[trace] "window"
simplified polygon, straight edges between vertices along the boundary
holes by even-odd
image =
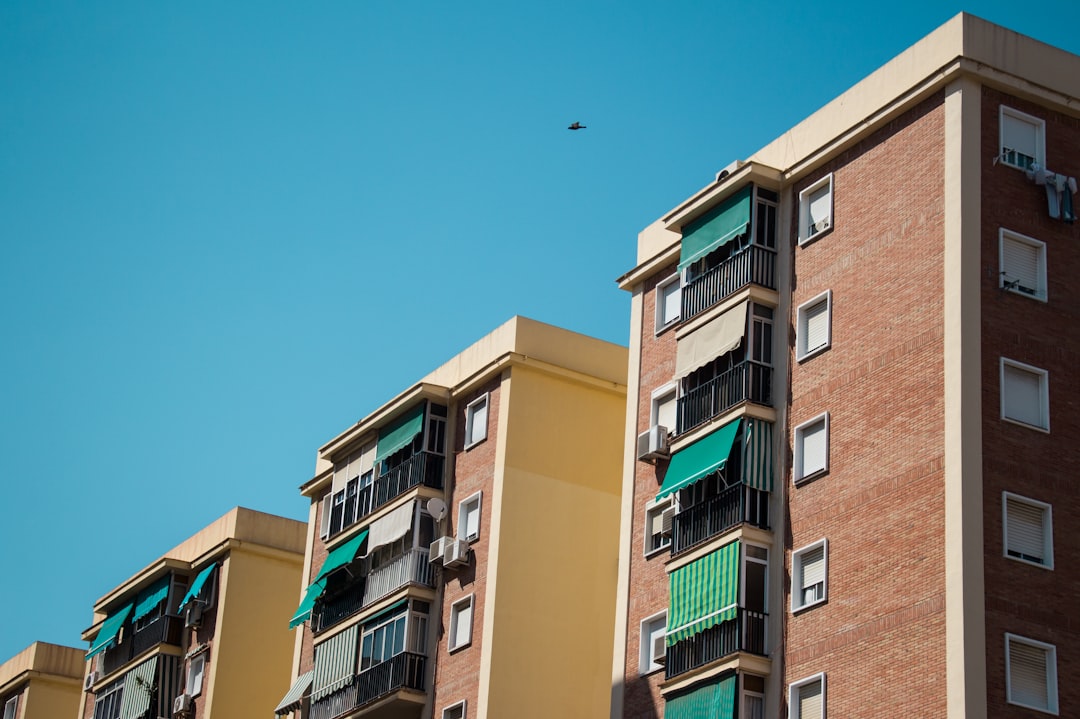
[[[470,644],[472,624],[473,594],[454,603],[451,607],[449,642],[449,651],[453,651]]]
[[[93,719],[119,719],[124,686],[124,679],[120,679],[96,694],[94,701],[94,708]]]
[[[1047,299],[1046,280],[1046,248],[1045,243],[1002,228],[999,232],[1000,241],[999,260],[1000,271],[999,280],[999,288],[1044,301]]]
[[[681,312],[681,299],[680,276],[675,274],[659,283],[656,288],[656,313],[655,330],[657,334],[679,320]]]
[[[1056,663],[1056,648],[1052,645],[1011,634],[1006,633],[1006,682],[1007,702],[1053,714],[1058,714]]]
[[[361,641],[361,663],[360,670],[363,671],[383,663],[405,650],[407,617],[407,613],[403,607],[402,610],[364,626]]]
[[[674,433],[676,429],[676,409],[677,405],[676,396],[677,392],[675,383],[670,383],[653,391],[651,401],[650,426],[662,426],[670,433]]]
[[[1008,492],[1003,492],[1003,543],[1005,556],[1053,570],[1052,517],[1051,505]]]
[[[1044,370],[1002,357],[1001,362],[1001,414],[1003,419],[1041,430],[1049,431],[1048,388],[1048,373]]]
[[[7,700],[4,705],[3,719],[15,719],[18,706],[18,696],[14,696]]]
[[[1045,121],[1005,106],[1000,107],[1000,160],[1006,165],[1026,170],[1036,163],[1045,170]]]
[[[478,492],[459,503],[458,513],[457,538],[471,542],[479,538],[482,492]]]
[[[833,201],[833,176],[831,173],[801,192],[799,196],[799,245],[804,244],[824,233],[832,227]]]
[[[666,653],[665,637],[666,631],[667,615],[666,610],[641,621],[640,630],[639,673],[644,675],[662,668]]]
[[[444,709],[442,713],[442,719],[465,719],[466,715],[466,701],[462,701]]]
[[[826,472],[829,465],[829,414],[826,412],[796,427],[794,433],[794,481],[799,482]]]
[[[763,677],[750,674],[741,674],[742,685],[741,712],[740,719],[765,719],[764,703],[765,699],[765,681]]]
[[[827,539],[823,539],[793,552],[792,565],[791,608],[792,612],[824,602],[827,598]]]
[[[797,316],[798,337],[797,344],[797,359],[800,361],[823,351],[831,345],[831,290],[821,294],[798,307]]]
[[[825,697],[826,693],[826,681],[825,674],[821,673],[796,682],[789,685],[789,719],[824,719],[826,715]]]
[[[748,543],[743,543],[742,600],[741,607],[749,611],[764,614],[767,610],[768,548]]]
[[[198,696],[202,691],[203,681],[206,658],[206,654],[204,653],[196,656],[191,659],[188,670],[186,687],[185,692],[192,696]]]
[[[665,548],[671,547],[671,530],[670,525],[671,513],[668,514],[669,524],[665,531],[664,522],[664,513],[673,507],[672,499],[669,497],[659,502],[651,501],[646,508],[645,546],[644,551],[646,556]]]
[[[488,392],[466,406],[465,447],[470,447],[486,439],[487,435],[488,413]]]

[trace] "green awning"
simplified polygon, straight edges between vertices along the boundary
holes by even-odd
[[[426,403],[422,402],[389,425],[380,430],[375,461],[377,463],[411,443],[416,436],[422,431],[425,406]]]
[[[730,454],[742,419],[736,419],[685,448],[675,453],[672,457],[660,491],[655,498],[659,500],[675,492],[724,467]]]
[[[357,555],[362,544],[368,535],[368,529],[364,529],[355,536],[329,553],[319,573],[315,578],[316,583],[335,570],[352,562]]]
[[[118,719],[139,719],[145,715],[150,708],[151,700],[156,684],[155,679],[158,657],[154,656],[128,672],[125,676],[119,711]]]
[[[205,568],[197,575],[180,603],[177,611],[180,613],[189,602],[200,594],[204,585],[214,570],[217,566],[216,562]]]
[[[403,599],[364,619],[363,624],[365,628],[369,628],[379,620],[391,614],[400,610],[408,604],[409,600],[407,599]]]
[[[736,617],[738,610],[739,586],[740,542],[735,541],[669,574],[669,603],[666,645],[671,646],[706,629]]]
[[[304,698],[310,694],[310,689],[313,679],[314,669],[299,676],[293,683],[290,689],[275,709],[275,716],[281,716],[297,710],[301,708]]]
[[[138,594],[131,619],[134,623],[151,612],[168,596],[170,577],[167,575],[149,587]]]
[[[705,717],[720,719],[734,719],[736,675],[731,674],[719,681],[695,688],[688,692],[665,701],[664,719],[698,719]]]
[[[748,230],[751,216],[752,185],[747,186],[704,215],[686,224],[682,229],[682,238],[679,269],[681,270]]]
[[[114,644],[120,630],[133,608],[133,604],[129,603],[120,610],[105,619],[85,658],[89,659]]]
[[[744,418],[744,434],[742,446],[742,460],[743,484],[759,490],[772,492],[773,485],[772,424],[762,420],[750,418]]]
[[[302,600],[298,608],[289,622],[289,628],[292,629],[309,619],[315,604],[325,589],[325,580],[321,580],[313,583],[308,587]]]
[[[358,625],[354,625],[348,629],[315,646],[314,653],[313,685],[311,699],[314,702],[353,682],[355,677],[357,662]]]

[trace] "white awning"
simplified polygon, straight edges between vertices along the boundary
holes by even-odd
[[[675,378],[680,379],[711,361],[736,348],[741,344],[745,333],[748,302],[743,302],[686,336],[679,339],[677,345]]]
[[[367,554],[369,555],[380,547],[391,543],[404,536],[412,528],[415,505],[415,500],[393,511],[370,525],[367,543]]]

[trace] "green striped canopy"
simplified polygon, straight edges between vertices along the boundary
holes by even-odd
[[[664,719],[700,719],[706,717],[710,719],[735,719],[734,715],[736,675],[732,673],[719,681],[695,688],[689,692],[669,699],[665,702]]]
[[[158,606],[168,595],[170,578],[168,575],[138,594],[134,609],[134,611],[131,618],[133,622],[137,621],[148,614]]]
[[[742,420],[736,419],[672,455],[662,487],[655,498],[659,500],[721,469],[726,465]]]
[[[736,618],[738,610],[740,575],[740,542],[737,540],[669,574],[669,588],[670,592],[666,644],[671,646],[717,624]]]
[[[416,436],[422,431],[425,406],[423,401],[389,425],[380,430],[377,445],[376,462],[380,462],[387,457],[411,443]]]
[[[762,420],[751,418],[743,418],[744,434],[742,446],[742,458],[743,484],[764,491],[772,491],[773,485],[772,424]]]
[[[155,683],[158,657],[155,656],[140,664],[125,675],[123,691],[119,711],[119,719],[138,719],[144,716],[150,708],[151,700],[156,688]]]
[[[314,670],[311,700],[316,701],[351,683],[354,679],[357,660],[358,625],[354,625],[348,629],[332,637],[314,648]]]

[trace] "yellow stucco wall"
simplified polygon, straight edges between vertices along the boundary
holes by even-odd
[[[288,618],[295,610],[295,588],[301,584],[302,555],[255,548],[234,547],[223,564],[217,630],[211,649],[207,682],[208,697],[207,716],[224,719],[263,718],[273,716],[273,709],[290,687],[294,637],[287,626]]]
[[[489,572],[489,602],[485,619],[485,646],[490,649],[482,670],[487,671],[487,701],[480,706],[479,717],[600,717],[608,714],[613,643],[625,399],[624,387],[612,390],[520,366],[512,368],[502,422],[504,445],[501,479],[497,475],[494,499],[499,520],[498,545],[493,572]]]
[[[81,691],[81,682],[77,679],[68,679],[64,680],[47,677],[39,677],[31,680],[29,687],[22,697],[21,719],[75,719],[79,707]]]
[[[35,642],[17,655],[0,665],[0,695],[7,696],[16,691],[20,692],[18,715],[19,719],[75,719],[80,708],[84,650],[41,642]]]

